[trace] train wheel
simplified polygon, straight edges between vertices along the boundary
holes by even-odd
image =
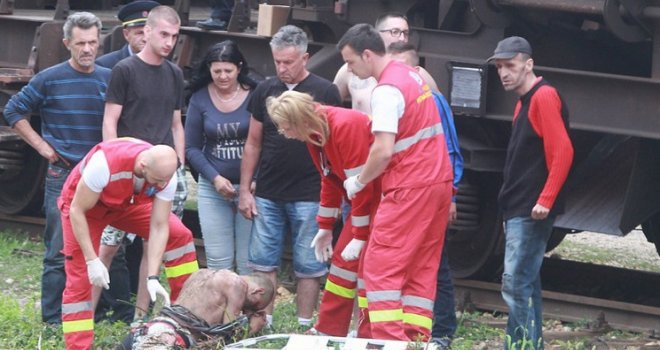
[[[494,277],[501,269],[503,261],[503,231],[502,222],[497,203],[497,195],[502,182],[500,174],[465,171],[457,196],[457,205],[458,213],[456,222],[449,227],[446,242],[452,273],[455,278],[461,278]]]
[[[43,202],[43,191],[44,177],[47,167],[47,161],[31,148],[20,141],[20,143],[8,142],[3,142],[0,146],[0,213],[7,214],[15,214],[23,212],[30,213],[37,213],[40,209]]]

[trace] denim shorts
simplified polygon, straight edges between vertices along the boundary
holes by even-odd
[[[327,265],[316,260],[314,250],[310,245],[318,230],[316,219],[319,206],[319,202],[289,201],[274,201],[263,198],[257,197],[255,199],[258,214],[255,218],[249,248],[249,262],[248,266],[257,271],[266,272],[274,271],[279,267],[285,241],[285,234],[290,233],[291,237],[293,256],[293,264],[295,275],[300,278],[310,278],[321,277],[327,273]]]

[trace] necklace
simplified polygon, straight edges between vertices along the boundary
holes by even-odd
[[[234,93],[231,97],[227,99],[223,99],[215,86],[211,90],[215,92],[216,96],[221,103],[227,103],[233,101],[238,95],[240,88],[240,84],[237,84],[236,89]]]

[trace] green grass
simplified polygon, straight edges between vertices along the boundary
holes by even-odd
[[[64,349],[62,330],[60,326],[49,326],[41,323],[40,306],[40,284],[42,267],[43,245],[40,239],[32,238],[20,233],[12,232],[0,232],[0,287],[3,291],[0,295],[0,349]],[[300,333],[304,330],[298,325],[295,313],[295,301],[293,297],[280,299],[276,306],[274,313],[274,325],[272,329],[262,332],[262,334],[289,333]],[[103,322],[95,325],[95,350],[115,349],[116,345],[122,340],[129,330],[129,326],[119,322],[114,324]]]
[[[43,245],[40,239],[30,238],[23,234],[0,232],[0,287],[3,291],[0,295],[0,350],[9,349],[64,349],[62,332],[60,326],[46,326],[41,322],[40,311],[40,282],[42,266]],[[499,349],[503,343],[504,333],[501,328],[482,323],[485,314],[477,313],[461,313],[459,319],[458,328],[451,348],[455,350],[484,349]],[[297,324],[295,295],[278,296],[274,313],[274,326],[256,335],[275,334],[299,334],[305,331],[307,327],[301,327]],[[105,322],[95,325],[95,350],[114,349],[116,345],[127,334],[129,327],[122,323],[111,324]],[[554,343],[555,349],[592,349],[587,340],[574,340],[558,341]],[[281,349],[286,343],[286,339],[258,343],[258,347],[264,349]],[[208,343],[198,348],[205,350],[209,349],[222,349],[222,343]],[[627,333],[613,332],[607,335],[620,339],[628,337]],[[285,272],[280,277],[283,281],[288,279]]]

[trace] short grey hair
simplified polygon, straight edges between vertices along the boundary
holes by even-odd
[[[281,50],[290,47],[295,47],[302,53],[306,53],[308,45],[308,39],[306,33],[300,28],[296,26],[292,25],[287,25],[280,28],[276,34],[271,38],[270,45],[272,50]]]
[[[63,26],[64,39],[70,40],[72,37],[72,33],[74,26],[82,29],[88,29],[95,26],[97,27],[99,35],[100,35],[102,24],[101,20],[95,15],[89,12],[77,12],[68,16],[66,21]]]

